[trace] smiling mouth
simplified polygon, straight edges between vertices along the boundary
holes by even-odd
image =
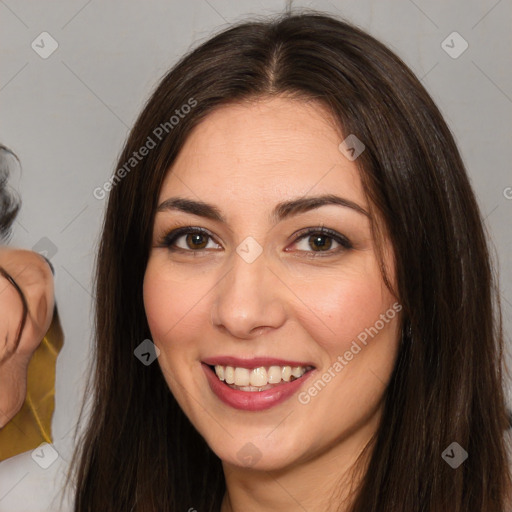
[[[218,379],[232,389],[250,392],[255,392],[264,391],[293,381],[302,378],[305,374],[314,369],[314,366],[262,366],[251,369],[240,367],[217,365],[208,365],[216,375]]]

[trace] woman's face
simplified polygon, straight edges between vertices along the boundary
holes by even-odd
[[[338,149],[342,141],[320,104],[276,97],[248,104],[224,106],[212,113],[194,129],[164,181],[158,201],[151,252],[144,279],[144,303],[153,340],[160,351],[158,361],[172,393],[191,422],[225,464],[269,470],[283,468],[327,454],[356,456],[378,426],[383,394],[397,355],[400,305],[383,283],[370,231],[367,204],[356,165]],[[392,251],[387,241],[386,263],[393,268]]]

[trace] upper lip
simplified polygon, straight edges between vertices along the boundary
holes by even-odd
[[[237,367],[251,369],[261,367],[279,366],[302,367],[315,367],[311,362],[284,360],[284,359],[268,357],[244,358],[240,358],[232,356],[219,356],[215,357],[210,357],[203,360],[202,362],[210,366],[217,366],[215,365]]]

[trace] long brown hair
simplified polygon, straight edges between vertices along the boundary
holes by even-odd
[[[218,34],[182,58],[161,81],[132,128],[113,176],[97,263],[95,356],[91,382],[87,392],[90,416],[74,456],[75,511],[133,512],[198,510],[217,512],[226,488],[221,463],[177,405],[156,363],[145,367],[134,355],[134,349],[150,335],[143,304],[142,284],[150,249],[152,227],[161,184],[192,128],[217,107],[232,102],[279,95],[321,102],[330,109],[343,135],[354,134],[367,146],[356,162],[373,209],[373,227],[377,242],[384,228],[396,254],[396,293],[403,307],[402,341],[393,374],[387,387],[381,425],[373,440],[370,461],[350,512],[504,512],[509,503],[511,482],[505,433],[508,423],[503,387],[503,340],[500,308],[482,218],[456,144],[439,111],[417,78],[395,54],[365,32],[331,16],[309,11],[238,24]],[[455,441],[470,455],[456,470],[441,455]],[[156,146],[136,164],[130,158],[151,140]],[[177,121],[169,121],[177,110],[182,114]]]

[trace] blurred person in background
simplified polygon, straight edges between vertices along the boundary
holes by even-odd
[[[51,443],[51,422],[54,406],[55,361],[63,343],[63,336],[54,299],[53,267],[45,257],[33,251],[7,247],[6,244],[11,234],[11,227],[20,208],[20,200],[8,185],[8,179],[13,166],[20,162],[12,151],[0,144],[0,461],[35,448],[44,442]]]

